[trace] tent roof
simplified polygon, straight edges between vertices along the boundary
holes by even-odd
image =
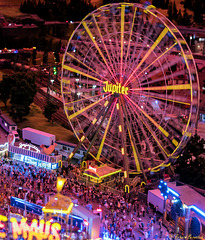
[[[103,165],[103,166],[92,168],[85,169],[84,173],[85,173],[91,176],[91,177],[95,176],[93,177],[103,178],[107,176],[115,174],[121,172],[121,169],[117,169],[110,167],[106,165]]]
[[[43,209],[43,211],[52,212],[54,210],[67,211],[69,208],[72,203],[73,205],[71,198],[68,197],[60,194],[61,193],[58,193],[50,197],[50,201],[48,202],[47,203]]]
[[[94,218],[99,218],[99,216],[94,214],[90,211],[85,208],[85,207],[78,205],[74,205],[72,211],[73,214],[81,217],[84,219],[88,220],[89,218],[96,219]]]
[[[180,194],[180,198],[182,202],[186,204],[187,206],[194,205],[200,209],[204,212],[205,212],[205,197],[204,197],[193,189],[187,185],[183,185],[179,186],[176,185],[176,182],[171,182],[167,183],[168,186],[169,187],[175,191]]]

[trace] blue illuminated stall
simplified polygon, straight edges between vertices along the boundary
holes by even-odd
[[[44,154],[43,153],[31,151],[27,149],[20,148],[16,146],[9,145],[8,149],[9,155],[13,160],[15,160],[32,165],[33,165],[40,168],[45,168],[49,170],[53,170],[57,169],[62,166],[61,165],[62,159],[62,155],[53,156]]]

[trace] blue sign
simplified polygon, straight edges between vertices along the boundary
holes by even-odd
[[[20,154],[19,154],[13,153],[15,154],[11,154],[13,155],[13,159],[19,161],[32,165],[33,165],[40,168],[45,168],[50,170],[54,170],[58,168],[58,163],[52,163],[43,161],[32,157]]]
[[[30,212],[37,215],[42,215],[43,211],[42,213],[42,209],[43,207],[42,206],[31,203],[28,202],[19,198],[13,197],[11,197],[10,200],[10,205],[19,209],[24,210],[26,209],[27,212]]]

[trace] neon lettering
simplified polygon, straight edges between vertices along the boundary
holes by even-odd
[[[104,87],[103,88],[104,92],[111,92],[112,94],[115,93],[124,94],[128,95],[128,92],[129,88],[127,87],[122,86],[121,83],[113,84],[109,84],[108,81],[102,82],[107,85]]]
[[[9,219],[5,216],[0,215],[0,230],[1,230],[5,228],[5,224],[3,223],[2,222],[2,221],[5,222]],[[0,232],[0,238],[5,238],[6,237],[6,233],[4,232]]]
[[[53,236],[55,240],[60,240],[60,236],[58,232],[62,229],[61,228],[60,224],[57,223],[53,223],[51,227],[51,231]]]
[[[32,222],[30,226],[27,224],[26,219],[23,218],[19,224],[15,218],[11,218],[13,236],[14,239],[17,239],[19,235],[22,235],[24,239],[31,240],[35,237],[36,240],[41,240],[45,239],[54,240],[60,240],[60,236],[58,232],[62,229],[61,228],[60,224],[57,223],[51,224],[48,220],[45,224],[44,220],[41,220],[38,225],[38,221],[36,219],[32,220]],[[44,229],[45,227],[45,231],[43,231]]]

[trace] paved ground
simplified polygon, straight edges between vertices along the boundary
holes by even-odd
[[[145,216],[143,217],[142,215],[141,219],[134,215],[134,211],[130,212],[128,216],[126,213],[126,219],[122,221],[121,226],[121,230],[129,224],[132,228],[133,230],[134,238],[126,238],[126,240],[133,240],[156,239],[168,239],[167,234],[167,230],[162,224],[162,236],[160,236],[160,226],[158,221],[156,220],[161,217],[163,216],[161,214],[157,214],[155,223],[154,223],[152,229],[151,227],[147,228],[148,224],[149,221],[149,224],[152,216],[153,218],[154,214],[151,208],[148,213],[145,212]],[[107,209],[105,207],[101,207],[102,211],[102,215],[105,219],[105,215],[109,215],[109,210],[105,210]],[[99,203],[96,201],[93,202],[88,204],[92,204],[92,208],[95,209],[99,208]],[[87,206],[86,202],[82,199],[78,199],[78,203],[84,206]],[[145,227],[145,231],[140,230],[139,225],[143,222]],[[136,226],[134,226],[134,222],[132,221],[131,220],[131,214],[133,214],[133,218],[136,219]],[[109,223],[108,221],[108,226],[111,222],[111,219],[108,217]],[[170,233],[169,236],[170,240],[173,237]],[[73,197],[76,198],[75,194],[72,194]],[[145,208],[146,211],[146,206],[147,205],[143,205]],[[147,234],[143,233],[147,232]]]

